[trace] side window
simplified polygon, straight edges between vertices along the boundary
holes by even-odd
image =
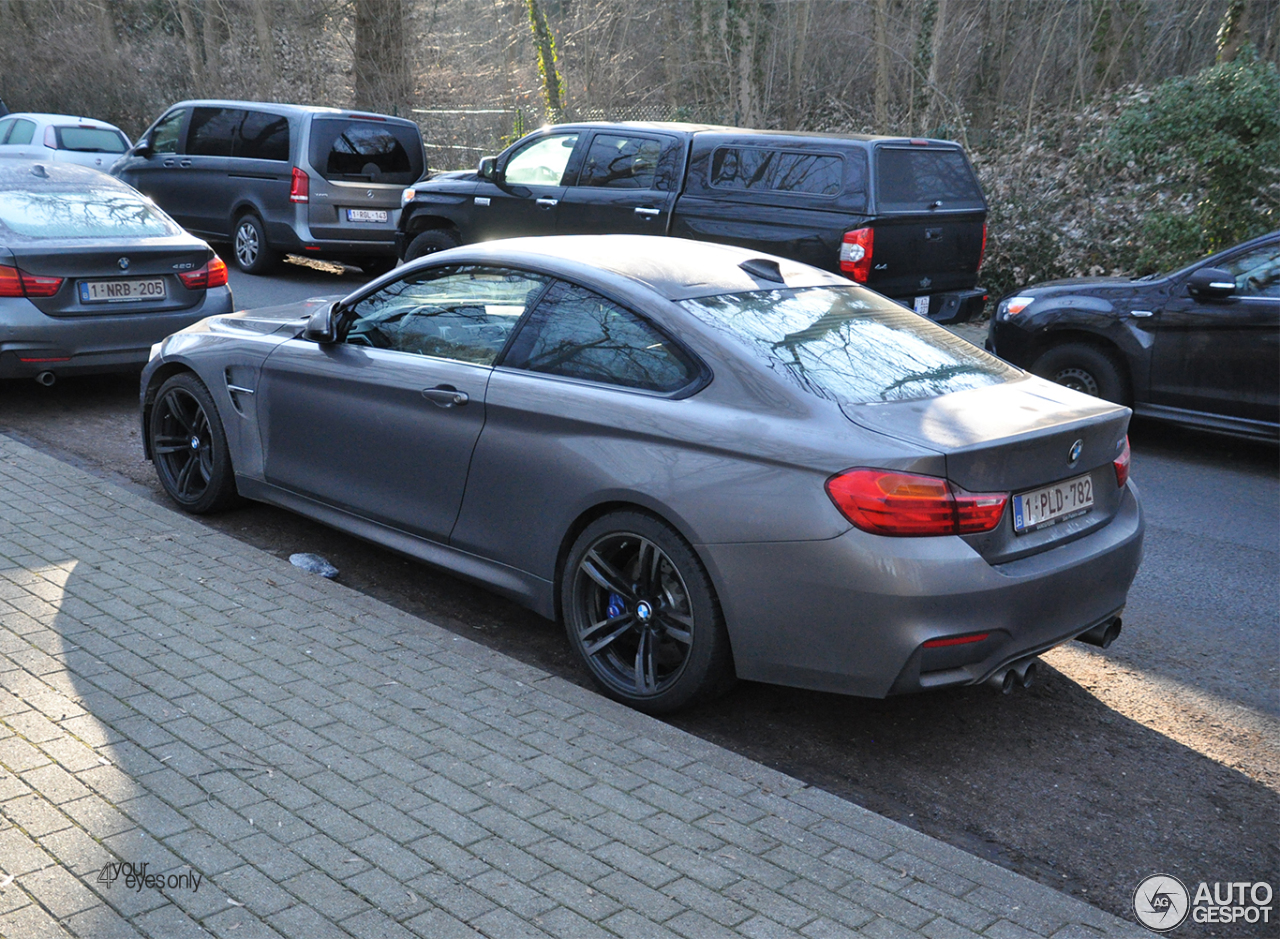
[[[417,272],[385,286],[359,301],[351,312],[345,335],[346,344],[376,347],[418,355],[450,359],[482,365],[491,365],[507,342],[508,337],[529,304],[540,294],[548,278],[512,270],[466,265]]]
[[[710,182],[713,187],[734,190],[758,190],[770,188],[770,176],[776,151],[753,148],[718,148],[712,155]]]
[[[232,156],[237,131],[245,115],[244,110],[198,107],[193,109],[187,136],[186,152],[193,155],[216,156]]]
[[[661,152],[661,145],[657,139],[597,134],[593,140],[578,181],[579,186],[628,189],[654,189],[657,169]]]
[[[643,319],[590,290],[563,282],[555,282],[521,329],[503,364],[511,367],[637,389],[672,393],[688,385],[697,376],[697,369],[676,346]]]
[[[236,156],[245,158],[288,161],[290,156],[290,137],[288,119],[282,116],[258,111],[247,111],[240,128],[234,151]]]
[[[9,137],[6,143],[10,145],[26,145],[31,143],[36,126],[34,122],[22,119],[16,119],[10,132]]]
[[[161,120],[153,129],[150,135],[150,145],[153,152],[159,154],[176,153],[179,135],[184,114],[184,110],[178,110]]]
[[[1237,295],[1248,296],[1280,298],[1280,242],[1257,249],[1237,257],[1222,265],[1223,269],[1227,270],[1235,277]]]
[[[505,182],[512,185],[559,185],[578,138],[577,133],[540,138],[518,151],[508,160],[505,170]]]
[[[10,119],[0,120],[0,146],[6,143],[6,137],[16,120],[17,119],[9,118]]]
[[[778,157],[778,164],[773,188],[780,191],[796,192],[832,196],[839,194],[843,184],[843,160],[839,156],[796,152],[781,152]]]

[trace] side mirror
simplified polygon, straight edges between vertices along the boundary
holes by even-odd
[[[135,143],[132,153],[136,156],[143,158],[150,158],[154,152],[149,138],[143,138]]]
[[[497,168],[497,157],[487,156],[481,159],[478,166],[477,173],[482,179],[496,183],[500,181],[500,174]]]
[[[1236,284],[1234,276],[1225,270],[1208,267],[1204,267],[1194,272],[1187,280],[1186,287],[1188,293],[1194,297],[1210,299],[1224,299],[1232,295],[1236,289]]]
[[[309,318],[302,335],[304,339],[323,344],[329,344],[337,341],[337,330],[341,308],[339,303],[335,302],[315,311]]]

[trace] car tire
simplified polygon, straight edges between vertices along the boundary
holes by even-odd
[[[247,274],[260,275],[268,273],[275,268],[279,260],[279,254],[268,245],[263,224],[257,216],[247,212],[236,221],[233,237],[233,253],[237,267]]]
[[[183,372],[171,377],[160,387],[150,412],[147,430],[152,459],[162,486],[168,495],[184,510],[193,514],[207,514],[223,510],[233,505],[238,499],[230,454],[221,420],[211,396],[202,382],[193,373]]]
[[[1083,343],[1066,343],[1051,348],[1037,359],[1032,368],[1034,374],[1079,391],[1120,404],[1128,404],[1128,391],[1121,366],[1110,352],[1096,346]]]
[[[650,714],[668,713],[722,694],[735,682],[729,639],[720,607],[707,572],[689,544],[671,527],[651,515],[631,511],[608,514],[586,526],[568,553],[560,585],[563,618],[569,642],[597,686],[609,697]]]
[[[406,263],[430,254],[456,247],[460,244],[459,239],[448,231],[435,229],[422,232],[413,238],[406,249],[404,259]]]

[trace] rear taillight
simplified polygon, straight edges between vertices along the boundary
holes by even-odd
[[[290,201],[296,203],[309,203],[309,175],[303,170],[295,166],[291,173]]]
[[[54,296],[59,290],[65,278],[35,275],[22,271],[15,267],[0,265],[0,297],[14,297],[45,298]]]
[[[838,509],[857,527],[870,533],[894,536],[928,536],[977,533],[993,530],[999,524],[1009,498],[1009,493],[971,493],[942,478],[860,467],[831,477],[826,484],[827,493]]]
[[[228,280],[226,264],[216,256],[204,266],[198,270],[178,274],[179,278],[187,289],[198,290],[222,286],[226,285]]]
[[[1131,452],[1127,434],[1124,439],[1122,448],[1120,454],[1113,462],[1118,488],[1123,488],[1126,484],[1130,474],[1131,458]]]
[[[870,274],[873,250],[874,232],[873,228],[864,228],[844,233],[840,253],[840,269],[847,276],[859,283],[866,283]]]
[[[982,239],[978,264],[974,271],[980,271],[984,260],[988,234],[988,227],[986,222],[984,221],[982,231]]]
[[[929,640],[923,643],[923,648],[935,648],[948,647],[976,643],[984,641],[989,637],[990,633],[977,633],[964,636],[946,637]]]

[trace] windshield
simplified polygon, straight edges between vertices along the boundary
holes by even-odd
[[[132,192],[110,189],[96,189],[85,191],[42,191],[0,190],[0,225],[21,238],[31,239],[163,237],[181,232],[158,209]]]
[[[1020,377],[1020,372],[926,319],[873,292],[853,286],[785,289],[708,297],[682,301],[682,305],[704,322],[726,333],[760,359],[781,378],[816,396],[849,405],[925,398],[1001,383]]]

